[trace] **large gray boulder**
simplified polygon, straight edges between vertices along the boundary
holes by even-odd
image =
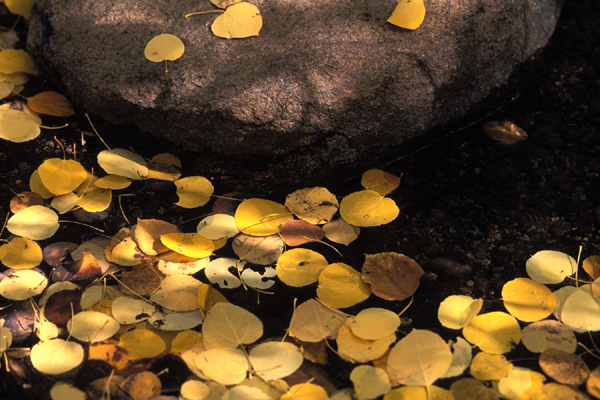
[[[206,0],[36,0],[30,24],[28,48],[42,69],[65,88],[78,110],[89,112],[115,124],[134,124],[143,132],[167,139],[174,145],[172,151],[187,151],[197,155],[194,172],[259,186],[285,183],[296,185],[335,179],[393,157],[409,141],[463,116],[507,81],[515,69],[546,44],[556,24],[563,0],[424,0],[428,11],[422,26],[413,32],[385,23],[398,0],[249,0],[260,9],[265,24],[258,37],[228,40],[213,36],[209,27],[216,14],[183,18],[186,13],[215,8]],[[169,64],[168,74],[163,64],[150,62],[143,57],[146,43],[160,32],[177,35],[187,46],[182,58]]]

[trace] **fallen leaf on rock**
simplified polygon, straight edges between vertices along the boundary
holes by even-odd
[[[519,324],[515,318],[507,313],[499,312],[489,312],[489,313],[477,315],[463,329],[463,335],[467,341],[477,346],[483,351],[494,354],[501,354],[506,353],[513,349],[520,342],[521,336],[521,330]]]
[[[391,380],[405,385],[424,386],[428,386],[444,375],[452,363],[452,354],[447,344],[440,336],[433,332],[426,330],[413,329],[410,333],[396,343],[392,348],[388,356],[387,363],[387,370]]]
[[[180,179],[174,182],[177,189],[177,194],[180,200],[175,204],[184,208],[196,208],[205,205],[210,199],[214,191],[214,187],[210,181],[204,177],[200,176],[193,176]]]
[[[31,348],[30,357],[33,367],[37,370],[45,374],[54,375],[58,375],[69,371],[80,365],[84,359],[84,351],[81,345],[72,341],[66,341],[62,339],[53,339],[43,342],[39,342]],[[56,356],[60,353],[60,357]]]
[[[308,285],[317,281],[321,272],[328,266],[327,260],[320,253],[307,249],[298,248],[289,250],[283,253],[277,260],[276,273],[280,280],[289,286],[300,287]]]
[[[258,36],[263,24],[262,17],[259,10],[255,5],[245,2],[240,2],[230,6],[220,15],[216,18],[211,26],[211,30],[216,36],[228,39],[239,38],[245,38],[253,36]]]
[[[335,263],[329,265],[319,274],[317,292],[318,298],[326,304],[336,308],[344,308],[352,306],[367,299],[371,293],[368,286],[361,280],[360,273],[347,264],[341,263]]]
[[[170,34],[161,34],[152,38],[147,44],[144,50],[144,55],[148,60],[153,62],[172,61],[176,60],[182,56],[185,50],[185,46],[181,40],[177,36]]]
[[[333,242],[345,245],[349,244],[358,238],[360,232],[360,228],[351,225],[346,222],[342,218],[336,220],[328,222],[323,226],[323,230],[327,239],[331,240]]]
[[[241,344],[249,344],[254,342],[262,336],[263,332],[263,327],[262,323],[255,315],[240,307],[229,303],[220,302],[213,305],[208,311],[202,327],[203,340],[207,348],[216,348],[223,347],[234,348]]]
[[[483,125],[484,131],[489,138],[504,145],[514,145],[525,141],[529,138],[524,130],[513,123],[506,121],[490,121]]]
[[[469,323],[473,317],[477,315],[482,308],[483,300],[479,299],[476,300],[469,296],[463,295],[451,295],[442,301],[438,309],[438,319],[443,326],[452,329],[461,329]]]
[[[326,235],[322,228],[302,220],[290,220],[283,223],[281,227],[281,235],[285,243],[290,246],[297,246],[312,242],[319,242]]]
[[[337,198],[327,189],[323,187],[314,187],[297,190],[290,194],[286,197],[285,206],[300,219],[315,225],[330,222],[334,214],[337,212],[339,205]]]
[[[234,216],[236,225],[241,232],[248,235],[259,236],[266,236],[278,233],[282,224],[286,221],[293,219],[293,217],[288,209],[284,205],[265,199],[252,198],[243,201],[238,207]]]
[[[27,103],[30,108],[37,113],[59,117],[68,117],[74,115],[75,113],[72,108],[70,102],[60,93],[52,91],[48,91],[44,92],[41,92],[27,99]]]
[[[40,264],[43,259],[42,250],[36,242],[27,238],[15,237],[7,243],[1,246],[0,247],[0,260],[6,267],[16,269],[30,269]]]
[[[387,198],[372,190],[365,190],[352,193],[343,198],[340,204],[340,216],[349,224],[360,227],[372,227],[386,224],[394,220],[399,215],[399,210],[394,200]]]
[[[369,284],[372,292],[377,296],[387,300],[403,300],[413,295],[419,285],[420,279],[424,272],[422,268],[412,259],[402,254],[390,252],[367,255],[362,268],[362,280]]]
[[[516,278],[503,284],[502,293],[502,298],[505,308],[514,316],[521,321],[530,322],[541,320],[551,314],[554,310],[556,306],[556,300],[549,288],[531,279],[525,278]]]
[[[500,354],[494,354],[483,352],[479,352],[473,357],[469,371],[472,376],[482,381],[494,380],[498,380],[508,375],[513,368],[513,364],[508,361],[504,355]]]
[[[400,0],[398,4],[387,21],[392,24],[407,29],[414,30],[420,27],[425,17],[426,11],[423,0]]]
[[[325,339],[335,339],[337,335],[338,330],[347,318],[346,314],[326,306],[314,299],[310,299],[297,307],[294,313],[290,327],[290,331],[293,336],[299,340],[305,342],[319,342]]]
[[[570,385],[580,385],[584,383],[590,374],[590,371],[587,365],[580,356],[555,349],[549,349],[540,354],[539,360],[539,364],[543,372],[559,383]]]
[[[15,214],[30,206],[36,205],[41,206],[44,204],[44,199],[38,193],[26,191],[18,194],[11,199],[10,206],[10,211]]]
[[[140,180],[146,177],[148,173],[147,165],[144,159],[137,154],[125,149],[116,148],[111,150],[104,150],[99,153],[97,157],[98,164],[102,167],[107,174],[113,174],[129,178],[133,180]]]
[[[241,260],[260,265],[269,265],[275,263],[283,252],[284,248],[284,243],[279,235],[259,236],[260,237],[246,235],[241,233],[236,236],[232,242],[232,248],[234,252]]]
[[[360,365],[353,369],[350,374],[350,380],[352,381],[356,395],[361,399],[373,399],[388,393],[391,389],[391,385],[387,374],[383,369],[367,365]]]
[[[385,195],[389,193],[398,187],[400,182],[400,178],[393,175],[384,171],[377,169],[372,169],[363,173],[361,181],[361,184],[365,189],[377,191],[381,196]]]
[[[567,326],[559,321],[551,320],[542,320],[530,324],[523,328],[522,333],[522,343],[528,350],[534,353],[541,353],[548,349],[555,349],[564,351],[568,353],[574,353],[577,347],[577,340],[573,331]]]

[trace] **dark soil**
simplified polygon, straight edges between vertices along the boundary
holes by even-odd
[[[404,315],[413,324],[402,328],[407,332],[411,327],[432,329],[453,340],[458,332],[440,329],[437,319],[437,306],[450,294],[467,294],[487,300],[484,312],[501,307],[497,301],[502,285],[513,278],[525,275],[525,260],[541,249],[562,251],[576,257],[582,245],[582,258],[600,253],[600,74],[599,58],[600,9],[596,0],[567,1],[558,28],[549,46],[527,70],[513,89],[513,98],[481,120],[415,153],[381,168],[402,177],[401,186],[392,195],[402,210],[397,221],[382,227],[362,230],[359,240],[345,250],[343,261],[357,268],[362,265],[364,255],[387,251],[404,253],[419,262],[426,272],[411,307]],[[60,131],[46,131],[37,139],[26,144],[0,143],[0,215],[7,215],[10,199],[14,194],[28,189],[29,176],[46,157],[62,157],[62,151],[53,138],[53,134],[72,153],[76,144],[77,158],[88,168],[98,168],[94,158],[102,146],[95,137],[82,136],[79,130],[90,131],[84,118],[74,120],[71,127]],[[198,217],[198,211],[184,212],[172,203],[178,200],[172,186],[147,182],[134,185],[129,191],[136,196],[122,198],[123,212],[131,222],[138,217],[158,218],[177,223]],[[277,296],[261,296],[261,306],[251,307],[269,328],[265,335],[280,336],[290,320],[274,318],[291,311],[292,298],[314,296],[314,289],[297,291],[279,286],[276,290]],[[491,140],[483,133],[482,124],[492,120],[511,121],[525,130],[529,138],[525,143],[513,146],[502,145]],[[58,241],[81,242],[96,235],[91,229],[63,223],[56,236],[40,245]],[[142,143],[118,143],[118,137],[106,138],[113,147],[132,147],[147,157],[166,150],[162,145],[147,140]],[[337,386],[348,386],[349,364],[332,360],[325,368]],[[2,370],[0,376],[0,399],[18,398],[18,384]],[[126,222],[119,209],[113,207],[108,218],[97,224],[113,235]],[[353,179],[328,189],[341,196],[360,188],[360,178]],[[39,79],[26,87],[25,96],[52,87],[52,83]],[[256,294],[237,292],[231,295],[233,303],[256,303]],[[379,305],[401,311],[407,302],[391,303],[370,299],[368,306]],[[30,392],[37,398],[39,375],[28,375],[22,384],[35,386]],[[275,191],[269,197],[282,202],[286,193]],[[63,119],[44,119],[45,125],[62,124]],[[182,228],[189,231],[195,227],[195,220]],[[592,369],[598,360],[585,358]],[[321,245],[318,250],[334,259]],[[225,194],[217,186],[215,194]]]

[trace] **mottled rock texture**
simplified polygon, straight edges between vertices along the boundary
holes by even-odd
[[[213,36],[209,28],[217,13],[185,18],[185,13],[215,9],[207,0],[36,0],[27,46],[46,74],[62,84],[79,111],[87,111],[115,124],[134,124],[142,133],[164,138],[173,143],[172,151],[187,151],[196,155],[195,172],[236,182],[253,182],[255,186],[315,183],[339,178],[394,157],[406,143],[465,115],[507,81],[516,68],[547,43],[559,15],[562,0],[424,0],[428,11],[422,26],[413,32],[385,23],[398,0],[250,0],[260,8],[265,25],[257,38],[227,40]],[[163,64],[148,62],[142,53],[147,42],[160,32],[178,35],[187,47],[181,59],[170,63],[167,74]],[[139,135],[135,130],[123,130],[123,134]]]

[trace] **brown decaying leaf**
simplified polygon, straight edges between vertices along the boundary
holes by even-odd
[[[162,387],[162,384],[157,375],[149,371],[143,371],[130,376],[119,385],[127,394],[128,392],[130,398],[134,400],[146,400],[160,395]]]
[[[51,322],[59,326],[63,326],[72,318],[72,313],[77,313],[81,311],[80,302],[81,294],[81,290],[64,290],[54,294],[47,299],[44,311],[44,317]]]
[[[528,139],[526,132],[523,129],[512,123],[507,121],[492,121],[485,124],[483,128],[487,136],[491,139],[505,145],[513,145],[524,141]]]
[[[303,220],[290,220],[283,223],[281,227],[281,235],[286,244],[290,246],[297,246],[308,243],[321,241],[325,235],[325,233],[322,228]]]
[[[594,280],[598,279],[600,276],[600,255],[593,255],[588,257],[583,261],[582,266],[586,273]]]
[[[310,299],[296,308],[290,328],[291,335],[304,342],[319,342],[325,339],[334,339],[337,335],[338,330],[347,318],[345,314],[341,312],[326,306],[314,299]]]
[[[151,266],[143,269],[128,271],[122,275],[119,280],[119,290],[127,295],[140,295],[147,296],[157,290],[161,283],[162,279],[162,274],[157,270],[155,266]]]
[[[70,103],[62,94],[52,91],[45,91],[28,98],[28,106],[34,111],[38,113],[43,114],[60,117],[67,117],[75,114]]]
[[[388,300],[403,300],[413,295],[419,285],[421,277],[424,273],[423,269],[412,259],[402,254],[391,252],[385,252],[372,255],[367,254],[362,269],[362,277],[363,281],[371,285],[371,291],[378,297]]]
[[[549,376],[560,383],[570,385],[580,385],[584,383],[590,374],[590,370],[580,356],[555,349],[549,349],[540,354],[539,360],[539,364],[542,370]]]
[[[284,245],[279,235],[273,235],[256,237],[240,233],[232,240],[232,248],[235,254],[242,260],[252,263],[262,265],[267,265],[276,263],[279,256],[283,253]]]
[[[71,242],[57,242],[49,245],[44,248],[42,252],[44,261],[52,267],[56,267],[62,264],[68,255],[79,246],[75,243]]]
[[[15,214],[24,209],[30,206],[37,205],[44,205],[44,200],[40,194],[33,192],[26,191],[18,194],[12,198],[10,204],[10,208],[11,212]]]
[[[73,281],[77,281],[90,280],[102,276],[102,269],[98,261],[92,254],[88,252],[84,252],[83,257],[74,263],[69,271],[75,275],[69,280]]]

